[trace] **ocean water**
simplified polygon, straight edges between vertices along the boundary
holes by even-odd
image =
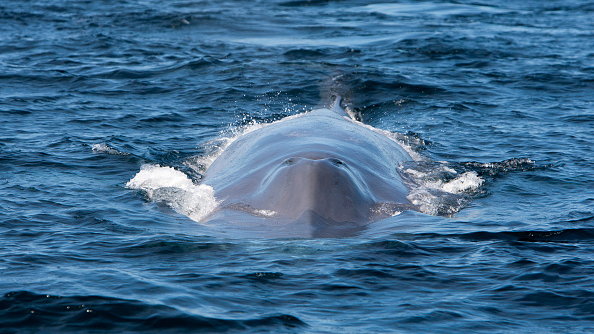
[[[0,3],[0,333],[154,332],[347,333],[588,333],[594,330],[594,7],[590,1],[426,1],[394,2],[302,0],[239,1],[141,0],[114,1],[62,0],[7,0]],[[391,132],[425,159],[408,168],[423,174],[427,183],[442,185],[453,179],[451,171],[472,173],[481,180],[471,191],[463,188],[461,205],[441,203],[443,209],[424,213],[408,212],[371,225],[365,233],[347,238],[260,238],[222,235],[184,215],[175,201],[152,199],[144,192],[125,186],[145,165],[172,168],[174,174],[198,186],[203,172],[201,163],[220,142],[252,124],[263,124],[318,107],[337,84],[344,91],[350,106],[365,124]]]

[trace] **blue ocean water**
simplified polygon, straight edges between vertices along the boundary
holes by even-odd
[[[238,1],[142,0],[112,1],[64,0],[9,0],[0,2],[0,326],[2,332],[236,332],[337,333],[433,332],[587,333],[594,330],[594,37],[594,5],[588,1],[427,1],[393,2],[305,0]],[[368,233],[350,238],[299,239],[229,238],[217,235],[163,203],[154,203],[125,185],[145,163],[174,167],[199,183],[200,171],[188,163],[207,154],[209,143],[241,125],[275,120],[317,107],[335,79],[350,91],[350,103],[364,123],[416,139],[418,152],[429,159],[474,168],[486,182],[463,209],[450,217],[408,212],[375,225]],[[512,161],[491,169],[487,162]]]

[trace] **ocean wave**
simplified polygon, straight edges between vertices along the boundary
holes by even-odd
[[[568,229],[545,231],[533,230],[535,231],[514,231],[492,232],[475,232],[459,235],[460,238],[468,240],[484,241],[489,240],[517,241],[526,242],[539,242],[564,243],[587,242],[594,241],[594,228],[576,228],[574,229]]]
[[[26,291],[16,291],[5,293],[0,299],[0,317],[3,330],[21,331],[26,330],[38,330],[55,332],[80,332],[119,331],[123,332],[136,331],[163,333],[189,331],[227,332],[231,330],[253,330],[282,331],[287,329],[306,326],[305,322],[290,314],[273,314],[256,318],[242,319],[229,319],[208,317],[185,313],[169,306],[150,304],[142,301],[100,296],[60,296],[45,294],[37,294]]]

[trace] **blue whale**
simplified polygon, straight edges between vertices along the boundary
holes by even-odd
[[[353,235],[365,228],[369,223],[392,216],[414,207],[407,198],[409,191],[397,169],[399,164],[413,159],[405,149],[386,133],[357,121],[350,117],[341,106],[340,98],[336,98],[332,106],[285,118],[239,136],[213,162],[206,171],[202,182],[212,187],[219,204],[217,209],[202,220],[211,224],[227,225],[278,236],[304,237],[347,236]]]

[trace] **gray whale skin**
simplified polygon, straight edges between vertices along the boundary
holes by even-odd
[[[330,109],[319,109],[300,115],[286,118],[245,134],[233,141],[215,160],[206,171],[202,182],[213,187],[215,196],[219,203],[218,208],[202,220],[210,225],[237,230],[250,231],[280,237],[335,237],[355,235],[370,223],[413,208],[407,197],[409,191],[397,171],[397,166],[402,162],[412,160],[410,155],[395,141],[370,127],[351,119],[340,106],[338,97]]]

